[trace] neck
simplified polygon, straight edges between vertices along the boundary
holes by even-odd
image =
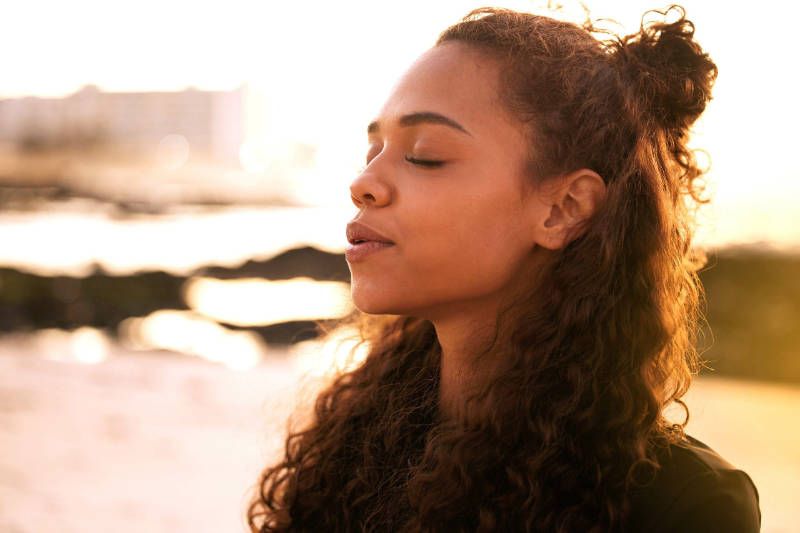
[[[490,361],[486,358],[479,358],[480,352],[487,347],[494,333],[496,312],[484,306],[479,306],[478,313],[460,313],[456,316],[440,319],[433,322],[441,349],[439,398],[439,412],[446,419],[461,418],[467,415],[466,408],[466,398],[483,384],[485,376],[490,369]]]
[[[466,412],[466,398],[481,387],[502,361],[495,357],[480,357],[482,351],[488,348],[498,327],[497,316],[502,307],[511,302],[516,302],[519,297],[532,297],[538,285],[540,275],[548,270],[549,262],[557,257],[552,251],[538,248],[520,268],[520,272],[530,274],[514,276],[524,281],[514,284],[510,284],[487,298],[460,303],[445,310],[430,314],[428,318],[434,325],[441,350],[439,401],[440,414],[446,419],[473,415]]]

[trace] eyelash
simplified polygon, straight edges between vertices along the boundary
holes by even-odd
[[[424,159],[416,158],[407,154],[404,158],[406,161],[414,165],[429,169],[439,168],[445,164],[445,161]],[[370,162],[372,158],[368,158],[365,165],[359,168],[359,173],[363,173]]]
[[[426,168],[436,168],[440,167],[445,164],[443,161],[429,160],[419,159],[409,156],[405,156],[405,160],[412,164]]]

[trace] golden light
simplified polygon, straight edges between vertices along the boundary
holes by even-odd
[[[304,277],[278,281],[269,281],[258,279],[222,280],[199,277],[189,279],[184,286],[184,299],[193,310],[206,317],[237,326],[257,326],[292,321],[340,318],[352,310],[349,285],[341,282],[319,281]]]
[[[122,341],[133,349],[148,350],[160,349],[197,356],[209,361],[219,363],[237,370],[245,370],[255,367],[263,358],[267,351],[266,345],[257,334],[247,331],[231,331],[211,320],[187,311],[159,310],[143,318],[128,318],[120,324],[119,330]]]
[[[350,208],[294,208],[284,207],[262,208],[235,207],[208,212],[187,212],[148,217],[115,218],[109,209],[100,209],[93,205],[89,211],[81,209],[81,201],[61,206],[53,205],[44,218],[37,212],[0,212],[0,264],[46,276],[55,275],[88,276],[97,264],[110,275],[127,275],[146,270],[163,271],[177,275],[186,275],[198,268],[211,264],[235,268],[248,260],[264,260],[293,248],[309,246],[328,252],[341,253],[345,245],[345,223],[353,215]]]
[[[297,343],[290,348],[293,364],[296,370],[300,375],[315,378],[329,378],[341,372],[345,372],[357,368],[366,357],[369,351],[369,346],[366,342],[359,345],[360,337],[358,331],[352,328],[342,327],[330,333],[324,340],[311,340]]]
[[[99,329],[88,327],[81,327],[72,331],[50,328],[39,330],[32,334],[31,340],[36,349],[44,358],[56,361],[78,363],[90,365],[101,363],[107,359],[112,349],[112,343],[108,335]]]
[[[66,4],[52,1],[45,18],[37,8],[21,2],[7,15],[9,23],[0,36],[0,48],[8,49],[3,96],[67,94],[90,82],[107,91],[177,90],[191,86],[207,89],[232,89],[247,81],[245,144],[240,155],[244,168],[258,172],[271,166],[264,151],[265,138],[274,154],[280,151],[276,140],[299,140],[321,148],[315,167],[283,178],[273,171],[266,183],[304,203],[347,206],[347,187],[363,158],[364,127],[380,107],[395,80],[420,53],[433,44],[439,31],[484,2],[473,0],[370,5],[346,1],[329,4],[303,1],[264,5],[234,0],[223,10],[199,4],[140,2],[134,8],[121,6],[104,19],[96,18],[109,10],[107,3],[85,0]],[[781,50],[794,50],[792,21],[800,14],[800,6],[788,3],[768,8],[726,8],[722,18],[719,4],[691,0],[682,3],[697,27],[697,39],[721,67],[713,98],[697,130],[697,145],[710,151],[713,165],[709,179],[715,200],[705,211],[699,242],[709,246],[765,241],[783,247],[800,243],[794,198],[800,193],[800,171],[793,150],[794,129],[800,118],[797,107],[790,105],[796,85]],[[599,0],[589,3],[592,16],[618,19],[621,31],[634,31],[644,10],[665,5],[642,0],[623,3]],[[504,1],[503,6],[579,20],[584,16],[580,2]],[[193,47],[179,50],[172,46],[176,30]],[[30,39],[28,28],[33,23],[49,39]],[[141,27],[149,27],[146,39],[134,32]],[[562,14],[545,10],[548,5],[559,5]],[[269,25],[270,31],[264,31],[264,21],[291,21]],[[57,24],[59,20],[74,20],[78,26]],[[74,16],[82,12],[94,14],[90,19]],[[89,20],[105,20],[103,24],[81,24]],[[191,13],[192,25],[185,24],[186,13]],[[227,185],[234,188],[239,179],[231,179]]]

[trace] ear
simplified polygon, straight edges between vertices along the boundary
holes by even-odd
[[[606,186],[603,180],[596,172],[584,168],[556,178],[542,186],[540,200],[545,205],[537,220],[537,243],[545,248],[553,250],[564,248],[570,242],[584,233],[588,221],[605,201],[606,193]]]

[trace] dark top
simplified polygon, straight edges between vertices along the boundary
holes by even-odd
[[[632,510],[627,530],[633,532],[663,533],[670,532],[691,533],[695,532],[754,533],[760,530],[761,516],[757,489],[748,475],[733,466],[702,442],[688,436],[683,444],[670,446],[659,458],[662,466],[652,483],[631,493]]]

